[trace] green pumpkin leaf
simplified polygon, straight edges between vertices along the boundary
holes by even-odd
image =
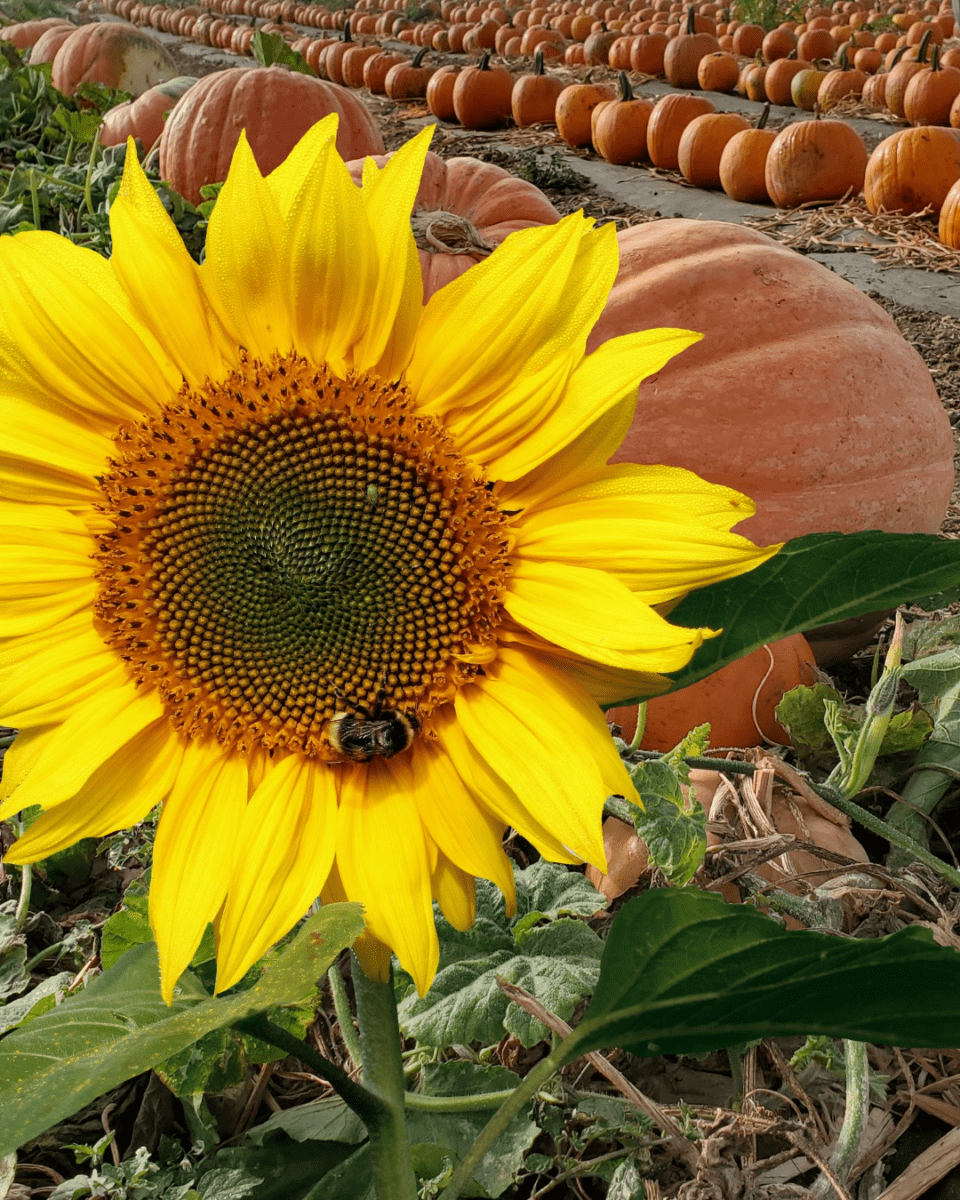
[[[251,40],[251,52],[256,61],[265,66],[277,64],[314,77],[316,73],[309,65],[300,53],[293,50],[279,33],[264,33],[258,29]]]
[[[673,691],[685,687],[764,644],[812,628],[906,603],[960,582],[960,542],[919,534],[894,534],[870,531],[853,534],[829,533],[808,535],[788,542],[775,557],[743,576],[692,592],[669,613],[670,623],[687,627],[706,627],[723,632],[704,642],[685,669],[673,676]]]
[[[182,977],[173,1004],[169,1007],[160,999],[157,948],[151,943],[134,947],[80,993],[10,1033],[0,1044],[0,1155],[18,1147],[120,1083],[177,1054],[211,1032],[278,1005],[299,1004],[342,949],[352,943],[364,928],[359,904],[339,904],[326,907],[307,921],[287,948],[269,959],[259,980],[246,990],[211,999],[189,971]]]
[[[660,760],[646,761],[627,767],[643,804],[643,810],[632,808],[631,815],[638,834],[647,845],[651,862],[659,868],[673,885],[682,886],[690,880],[702,862],[707,847],[706,832],[707,814],[702,805],[692,796],[684,796],[681,784],[687,782],[690,770],[671,760],[674,751]],[[682,750],[687,743],[686,738],[678,749]],[[693,753],[703,753],[701,748]]]
[[[927,930],[907,929],[874,941],[804,931],[788,932],[749,906],[727,904],[717,895],[689,889],[651,890],[629,901],[614,919],[604,950],[599,979],[583,1021],[563,1044],[565,1062],[591,1051],[615,1046],[641,1056],[703,1053],[756,1039],[819,1033],[886,1045],[960,1047],[960,951],[936,945]]]

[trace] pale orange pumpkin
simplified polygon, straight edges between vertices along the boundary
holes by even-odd
[[[424,285],[424,303],[437,291],[486,256],[512,232],[535,225],[556,224],[560,215],[540,189],[498,166],[468,157],[444,159],[428,151],[414,207],[412,219]],[[364,158],[347,162],[347,168],[358,187],[362,179]],[[374,156],[374,162],[381,167],[390,156]]]
[[[53,60],[51,77],[54,88],[67,95],[73,95],[81,82],[93,81],[128,92],[137,97],[156,84],[175,77],[177,69],[170,55],[153,36],[131,24],[118,22],[106,22],[80,26],[62,43]]]
[[[641,385],[637,415],[612,461],[677,465],[743,492],[756,502],[758,513],[736,529],[762,545],[814,532],[881,529],[893,532],[938,532],[954,485],[951,427],[926,366],[886,313],[858,289],[818,263],[751,229],[722,222],[670,219],[641,224],[619,231],[620,266],[605,308],[588,339],[588,353],[611,337],[657,326],[699,330],[705,336]]]

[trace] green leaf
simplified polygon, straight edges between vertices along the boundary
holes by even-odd
[[[702,863],[707,846],[706,833],[707,814],[703,806],[689,793],[685,796],[682,789],[681,758],[675,766],[669,755],[660,760],[643,761],[627,768],[643,803],[643,809],[632,808],[631,816],[638,834],[647,845],[651,862],[658,866],[673,885],[682,886],[689,881]],[[678,749],[688,752],[685,740]],[[682,774],[688,778],[689,772],[687,768]],[[704,752],[701,747],[693,753]]]
[[[278,1130],[297,1142],[313,1140],[356,1144],[365,1140],[367,1136],[365,1127],[358,1116],[337,1095],[282,1110],[249,1132],[247,1139],[261,1145]]]
[[[275,1131],[274,1138],[263,1145],[245,1145],[241,1147],[231,1147],[218,1151],[213,1161],[220,1167],[230,1167],[241,1170],[262,1180],[255,1193],[256,1200],[307,1200],[308,1196],[314,1195],[318,1180],[347,1160],[355,1153],[355,1147],[332,1142],[311,1141],[301,1144],[292,1141]],[[215,1200],[215,1192],[209,1193],[210,1200]],[[335,1200],[348,1200],[344,1194]]]
[[[514,1182],[523,1165],[523,1157],[541,1131],[526,1108],[516,1115],[489,1149],[473,1173],[472,1182],[482,1187],[484,1196],[498,1197]],[[434,1146],[450,1154],[455,1166],[462,1159],[490,1118],[489,1111],[435,1112],[419,1108],[408,1108],[406,1115],[408,1137],[412,1146]],[[517,1075],[500,1066],[458,1061],[426,1066],[423,1073],[423,1093],[434,1096],[467,1096],[503,1091],[516,1087],[519,1082]]]
[[[807,931],[789,932],[748,906],[727,904],[714,894],[684,889],[650,891],[629,901],[615,918],[605,945],[600,977],[584,1019],[563,1044],[565,1062],[592,1050],[616,1046],[639,1055],[699,1054],[754,1039],[819,1033],[879,1044],[960,1048],[960,951],[936,945],[927,930],[905,929],[876,941],[842,938]]]
[[[0,1041],[0,1155],[17,1147],[105,1092],[188,1047],[209,1032],[278,1005],[301,1002],[340,951],[354,941],[364,927],[359,904],[331,905],[307,920],[297,936],[284,951],[269,958],[261,978],[247,990],[211,999],[189,973],[183,976],[171,1008],[160,1000],[156,946],[137,946],[82,991]]]
[[[309,65],[300,53],[294,51],[280,34],[272,33],[264,33],[258,29],[255,33],[251,42],[251,54],[263,67],[276,64],[288,67],[294,71],[316,77],[316,73]]]
[[[51,1009],[63,999],[74,976],[71,972],[57,974],[46,979],[25,995],[0,1007],[0,1034],[4,1034]]]
[[[810,687],[800,684],[785,694],[776,709],[776,719],[788,730],[794,747],[816,751],[834,748],[826,718],[828,705],[832,705],[835,735],[842,737],[845,745],[855,743],[864,719],[864,707],[846,704],[839,693],[829,685],[819,683]],[[918,708],[912,708],[893,715],[885,732],[878,754],[887,755],[919,750],[930,734],[934,725],[928,713]]]
[[[687,686],[764,644],[818,626],[909,602],[914,598],[960,582],[960,543],[928,535],[902,535],[872,531],[854,534],[813,534],[788,542],[776,556],[753,571],[734,579],[691,592],[668,616],[672,624],[688,627],[706,627],[722,631],[719,636],[706,640],[687,667],[675,676],[672,691]]]
[[[571,911],[589,915],[605,907],[606,901],[576,872],[542,861],[524,871],[515,870],[518,906],[515,918],[507,918],[501,893],[485,880],[477,880],[477,921],[465,934],[454,929],[436,912],[440,945],[440,967],[428,994],[422,998],[409,986],[398,1005],[403,1030],[426,1045],[440,1046],[477,1041],[489,1044],[499,1041],[506,1031],[515,1032],[528,1047],[546,1035],[545,1028],[502,994],[495,979],[499,975],[529,991],[548,1008],[567,1019],[580,998],[589,993],[595,981],[602,944],[590,928],[580,921],[560,917],[550,922],[551,915]],[[533,914],[540,924],[530,925]]]
[[[111,967],[124,954],[135,946],[151,942],[153,938],[149,923],[148,873],[144,878],[132,881],[124,894],[122,907],[105,922],[101,932],[101,962],[104,969]],[[191,961],[191,966],[195,967],[215,959],[215,940],[213,926],[209,924]]]

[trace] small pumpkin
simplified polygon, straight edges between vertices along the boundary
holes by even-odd
[[[174,62],[162,45],[150,34],[127,22],[106,22],[85,25],[78,28],[62,43],[52,62],[51,81],[56,89],[66,95],[74,95],[80,82],[93,81],[139,96],[156,84],[175,77],[177,72]]]
[[[589,82],[589,77],[582,83],[569,85],[561,91],[557,99],[555,109],[555,120],[560,137],[569,145],[575,148],[592,145],[592,114],[595,107],[604,102],[611,101],[616,97],[614,92],[608,85]]]
[[[744,203],[758,204],[770,202],[765,180],[766,158],[777,133],[765,128],[770,109],[768,102],[761,113],[756,126],[734,134],[724,146],[719,165],[720,184],[724,191],[731,199]]]
[[[960,68],[941,65],[939,46],[934,46],[931,55],[929,68],[923,69],[914,74],[907,84],[903,101],[904,115],[913,125],[948,126],[952,105],[960,94]]]
[[[447,64],[437,69],[428,81],[425,92],[425,97],[428,108],[438,119],[452,122],[457,120],[453,102],[453,92],[457,78],[462,69],[459,65]]]
[[[651,30],[646,33],[637,36],[633,42],[630,54],[630,66],[631,70],[648,75],[655,76],[663,74],[665,49],[668,43],[668,39],[665,33]]]
[[[647,149],[649,157],[654,166],[664,169],[679,169],[678,151],[681,137],[686,126],[698,116],[716,111],[714,105],[705,97],[683,93],[673,93],[662,97],[655,105],[647,127]]]
[[[344,86],[344,80],[342,72],[342,62],[346,53],[356,45],[352,35],[351,21],[347,19],[343,27],[339,41],[329,46],[326,51],[323,58],[323,64],[324,78],[340,86]]]
[[[514,83],[511,95],[511,109],[514,122],[519,128],[536,124],[554,124],[556,102],[565,85],[557,76],[546,74],[543,51],[538,48],[534,56],[534,73],[519,76]]]
[[[890,68],[884,98],[888,110],[898,117],[905,117],[904,102],[907,87],[913,76],[925,68],[927,64],[927,50],[928,42],[925,38],[919,45],[915,57],[910,57],[908,51]]]
[[[512,118],[511,98],[514,80],[511,74],[504,67],[490,67],[490,54],[487,50],[483,55],[478,66],[465,68],[457,77],[453,87],[452,100],[455,115],[463,128],[475,130],[486,130],[498,128],[508,124]]]
[[[409,65],[409,60],[406,55],[399,51],[387,50],[381,50],[364,61],[362,68],[362,84],[374,95],[385,95],[385,83],[387,74],[395,65]]]
[[[791,85],[795,76],[812,67],[813,63],[799,58],[785,57],[776,60],[770,64],[764,77],[764,87],[768,101],[779,106],[791,105]]]
[[[865,202],[872,214],[882,210],[915,213],[931,205],[938,214],[947,194],[960,175],[960,131],[933,126],[918,126],[897,131],[879,143],[870,156],[866,169],[863,189]]]
[[[699,88],[697,72],[701,58],[720,49],[719,43],[715,35],[705,32],[696,32],[696,8],[692,5],[687,10],[686,31],[669,41],[664,54],[664,73],[668,82],[674,87]]]
[[[739,64],[732,54],[722,51],[714,51],[701,58],[697,70],[698,85],[702,90],[723,93],[732,93],[739,78]]]
[[[941,206],[938,224],[938,237],[943,244],[954,249],[960,249],[960,177],[948,191]]]
[[[705,189],[721,189],[719,166],[723,151],[730,139],[736,134],[750,129],[750,122],[738,113],[728,112],[715,112],[695,117],[684,129],[678,147],[678,166],[685,179],[695,186]]]
[[[842,50],[838,68],[827,72],[818,89],[817,102],[821,111],[827,112],[843,99],[849,96],[860,97],[867,77],[864,72],[850,67],[846,50]]]
[[[626,72],[621,71],[619,76],[620,94],[618,99],[596,106],[593,110],[591,121],[591,139],[596,152],[606,161],[617,165],[644,160],[647,156],[646,138],[648,122],[655,104],[651,99],[635,97]]]
[[[196,77],[179,76],[153,87],[137,98],[114,107],[104,115],[99,134],[101,145],[111,146],[123,144],[128,137],[138,138],[147,151],[153,147],[163,132],[165,118],[184,94],[198,81]]]
[[[813,112],[817,105],[817,98],[820,85],[828,71],[815,67],[811,67],[797,73],[791,80],[790,89],[791,102],[797,107],[804,111]]]
[[[396,64],[387,72],[384,81],[384,92],[388,99],[397,101],[425,97],[429,81],[437,70],[435,66],[424,66],[423,62],[429,48],[425,46],[420,48],[411,60]]]
[[[765,182],[771,199],[778,208],[795,208],[812,201],[838,200],[848,193],[857,194],[862,190],[868,155],[863,139],[850,125],[838,120],[809,120],[791,123],[779,132],[770,147],[765,166]]]
[[[173,108],[160,141],[160,173],[192,204],[200,203],[200,186],[224,180],[242,128],[245,132],[260,171],[266,175],[281,163],[307,130],[331,111],[340,114],[335,148],[345,160],[384,152],[383,140],[371,115],[360,99],[348,90],[307,75],[272,66],[240,70],[232,68],[207,75],[189,89]]]

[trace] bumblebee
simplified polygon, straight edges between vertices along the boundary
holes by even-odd
[[[338,758],[331,761],[368,762],[377,757],[389,758],[408,749],[411,745],[420,727],[416,717],[398,711],[382,709],[379,704],[370,713],[361,710],[359,714],[344,712],[336,713],[325,729],[326,738]]]

